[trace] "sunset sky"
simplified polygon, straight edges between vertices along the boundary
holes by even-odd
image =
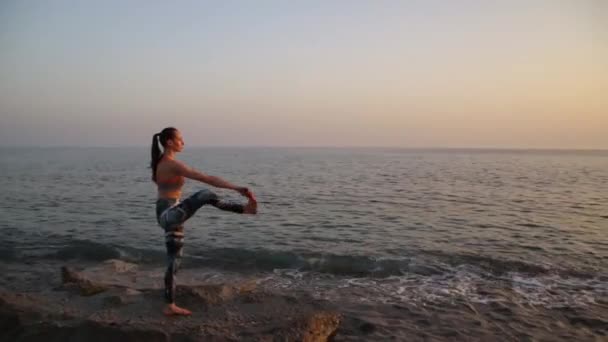
[[[451,1],[87,1],[15,1],[0,1],[0,146],[56,146],[148,146],[154,133],[168,125],[181,129],[188,146],[376,146],[419,147],[566,148],[608,149],[608,0]]]

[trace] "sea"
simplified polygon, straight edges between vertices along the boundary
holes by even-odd
[[[493,340],[602,340],[608,336],[608,151],[463,149],[203,147],[188,147],[177,157],[200,171],[252,189],[260,202],[258,216],[240,215],[204,206],[185,225],[184,259],[177,281],[188,282],[204,273],[207,279],[257,279],[259,288],[286,293],[303,293],[333,303],[346,316],[347,328],[335,340],[417,340],[465,340],[474,338]],[[59,274],[58,269],[33,266],[67,263],[95,264],[112,258],[147,267],[161,279],[165,262],[164,235],[155,218],[156,190],[149,167],[150,152],[148,147],[15,147],[0,147],[0,267],[5,268],[4,287],[37,291],[44,274]],[[184,197],[210,186],[188,179],[184,189]],[[222,197],[237,201],[246,200],[231,190],[213,189]]]

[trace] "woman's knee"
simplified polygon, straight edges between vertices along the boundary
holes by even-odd
[[[192,195],[182,202],[180,206],[186,214],[183,221],[184,221],[190,217],[199,209],[203,206],[209,204],[215,204],[218,200],[218,196],[213,192],[209,190],[205,189],[197,192]]]
[[[216,193],[208,189],[204,189],[199,191],[195,194],[195,196],[198,202],[199,201],[203,204],[207,204],[216,202],[218,199],[218,197]]]

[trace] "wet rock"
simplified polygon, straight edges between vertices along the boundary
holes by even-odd
[[[100,284],[93,283],[93,282],[83,277],[77,272],[65,266],[61,268],[62,281],[64,285],[67,285],[66,288],[75,287],[79,291],[82,296],[90,296],[106,291],[108,288],[108,286]]]
[[[119,306],[126,305],[138,302],[138,301],[143,300],[143,293],[139,291],[133,289],[127,288],[119,289],[110,290],[108,296],[103,299],[105,304],[112,306]]]
[[[178,287],[178,291],[190,296],[193,296],[201,300],[206,304],[217,304],[234,299],[236,297],[245,295],[255,290],[255,282],[247,282],[241,284],[233,285],[217,284],[193,286],[182,286]]]
[[[373,324],[368,322],[364,322],[366,323],[362,323],[359,327],[359,330],[364,334],[368,334],[372,333],[376,330],[376,326]]]
[[[71,269],[66,266],[61,266],[61,271],[62,283],[66,284],[67,283],[76,283],[82,280],[79,274],[75,271]]]
[[[120,273],[124,273],[133,271],[138,268],[136,264],[130,263],[115,259],[111,259],[103,262],[101,266],[90,270],[92,271],[113,272]]]
[[[115,326],[89,321],[77,321],[68,323],[56,322],[43,322],[32,324],[24,323],[18,325],[11,330],[0,334],[0,339],[8,341],[18,340],[19,341],[43,341],[47,342],[56,341],[76,341],[99,342],[116,341],[157,342],[174,341],[164,332],[157,329],[135,329],[131,327],[125,327]],[[186,341],[195,341],[193,338]],[[4,319],[4,316],[0,316],[0,319]]]

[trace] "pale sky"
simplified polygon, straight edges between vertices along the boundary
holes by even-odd
[[[294,1],[62,1],[0,1],[0,146],[46,146],[65,145],[88,146],[149,146],[153,134],[170,125],[181,129],[188,146],[383,146],[412,147],[573,148],[608,149],[608,0],[544,0]]]

